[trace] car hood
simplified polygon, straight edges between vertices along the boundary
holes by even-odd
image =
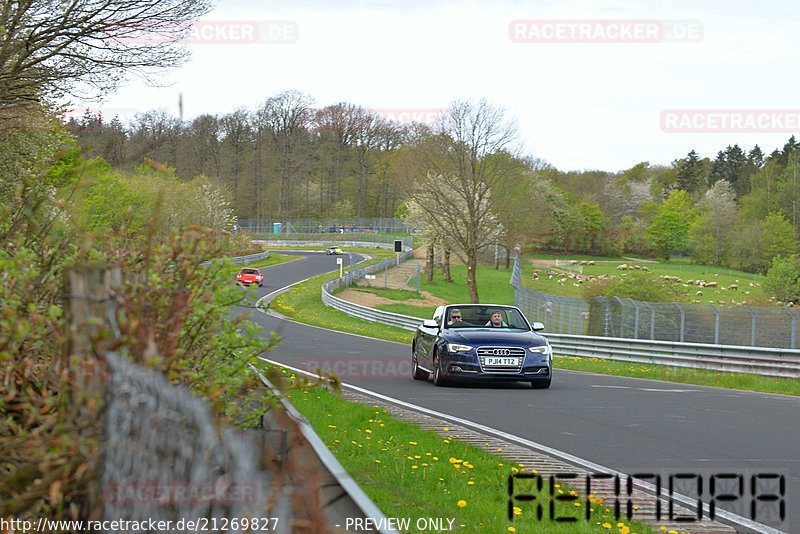
[[[531,331],[498,330],[497,329],[469,329],[465,330],[457,329],[449,329],[444,337],[450,342],[467,344],[472,345],[490,345],[494,344],[526,346],[537,346],[547,344],[546,338]]]

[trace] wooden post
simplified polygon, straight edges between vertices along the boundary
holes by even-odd
[[[112,289],[121,287],[121,272],[119,267],[110,267],[99,265],[69,267],[65,272],[65,310],[67,315],[68,341],[66,364],[73,387],[74,399],[79,406],[89,400],[89,416],[95,416],[94,410],[103,393],[102,375],[103,377],[102,357],[108,344],[108,340],[113,336],[113,328],[109,318],[112,309],[111,304]],[[82,360],[80,365],[73,364],[78,360]]]

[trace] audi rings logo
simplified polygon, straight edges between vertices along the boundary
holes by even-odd
[[[505,348],[498,348],[493,350],[492,352],[494,356],[508,356],[512,353],[509,349]]]

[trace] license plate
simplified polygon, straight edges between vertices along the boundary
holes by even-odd
[[[510,367],[517,367],[519,364],[519,359],[515,357],[487,357],[485,360],[485,365],[489,366]]]

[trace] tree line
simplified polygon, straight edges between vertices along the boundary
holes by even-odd
[[[145,158],[167,165],[182,180],[203,176],[226,188],[234,214],[241,218],[389,217],[409,213],[409,200],[418,202],[437,190],[436,182],[448,173],[435,172],[447,155],[434,158],[442,132],[454,133],[453,109],[444,110],[437,124],[401,124],[367,108],[346,102],[315,109],[312,96],[293,89],[271,96],[254,110],[239,109],[223,115],[204,114],[185,122],[159,109],[138,114],[129,124],[88,112],[81,118],[71,118],[66,125],[90,155],[99,155],[117,169],[133,169]],[[481,182],[462,198],[477,195],[490,204],[495,226],[502,246],[566,253],[639,254],[667,258],[686,254],[698,262],[764,273],[776,255],[788,256],[796,252],[800,209],[800,144],[794,136],[767,156],[757,144],[748,150],[735,145],[719,150],[715,158],[702,157],[695,150],[665,166],[643,162],[623,171],[561,171],[507,143],[489,147],[479,160],[493,170],[504,160],[504,176],[490,184]],[[411,164],[413,154],[428,167]],[[480,242],[481,250],[492,244]]]
[[[88,111],[80,118],[71,118],[66,125],[90,155],[100,156],[117,169],[133,169],[147,158],[172,168],[176,176],[188,180],[201,174],[227,187],[236,216],[247,219],[349,217],[392,217],[403,201],[396,186],[397,178],[393,158],[400,146],[407,142],[412,127],[386,118],[376,111],[352,104],[342,103],[317,109],[309,95],[292,90],[269,97],[255,110],[238,109],[223,115],[204,114],[186,122],[159,109],[138,114],[126,125],[116,118],[106,122],[101,115]]]

